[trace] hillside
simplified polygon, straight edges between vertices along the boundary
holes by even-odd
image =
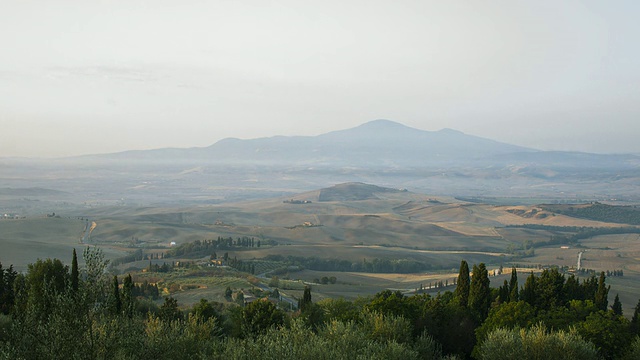
[[[345,201],[366,200],[379,199],[378,194],[400,193],[407,190],[402,190],[387,188],[361,183],[344,183],[320,190],[318,201]]]
[[[547,211],[573,217],[598,221],[617,223],[621,224],[640,225],[640,208],[636,206],[614,206],[596,202],[587,204],[557,205],[542,205],[541,207]]]
[[[195,204],[164,206],[93,206],[56,212],[61,217],[31,216],[17,220],[0,220],[0,245],[4,250],[0,258],[1,263],[12,262],[19,270],[38,257],[67,257],[71,249],[96,245],[106,250],[114,265],[114,271],[137,272],[149,267],[178,262],[206,266],[212,256],[232,259],[229,271],[252,272],[256,275],[289,277],[315,283],[315,279],[330,276],[337,277],[341,283],[316,289],[322,296],[343,296],[351,298],[380,291],[384,286],[410,292],[427,282],[452,280],[456,269],[462,259],[475,263],[483,262],[493,269],[515,265],[519,267],[558,266],[575,270],[577,253],[583,253],[581,266],[589,271],[610,271],[623,269],[629,280],[640,276],[636,260],[640,253],[639,230],[620,224],[571,216],[545,209],[545,205],[495,205],[463,201],[450,197],[426,195],[390,187],[351,182],[289,196],[221,204]],[[186,279],[175,273],[176,280],[187,284],[174,294],[182,301],[195,302],[203,295],[221,297],[222,288],[207,288],[209,279]],[[85,245],[79,243],[86,222],[98,224]],[[625,299],[633,298],[640,290],[629,286],[616,288]],[[246,280],[234,280],[230,277],[220,281],[246,286]]]

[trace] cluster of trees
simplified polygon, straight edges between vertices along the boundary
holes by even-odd
[[[174,267],[173,263],[168,265],[165,261],[162,265],[157,264],[153,264],[150,260],[148,267],[147,265],[146,270],[147,272],[162,273],[167,273],[173,271]]]
[[[471,271],[465,260],[461,263],[456,289],[433,296],[425,295],[406,296],[398,291],[385,290],[372,297],[354,300],[330,299],[313,302],[310,288],[306,288],[295,313],[288,313],[280,309],[269,299],[259,299],[244,306],[219,304],[202,300],[189,309],[181,309],[175,299],[168,296],[160,307],[136,295],[137,286],[129,275],[119,279],[106,273],[107,264],[99,250],[87,248],[84,253],[86,266],[80,269],[74,255],[71,268],[56,259],[39,260],[30,265],[26,274],[16,274],[10,285],[15,297],[6,315],[0,315],[0,358],[153,359],[161,358],[304,359],[344,359],[361,358],[384,359],[460,359],[472,357],[479,359],[619,359],[634,359],[640,356],[640,302],[631,321],[624,319],[618,298],[609,308],[605,273],[581,281],[573,276],[566,277],[554,269],[544,270],[540,275],[530,274],[520,287],[517,272],[513,268],[510,280],[497,288],[491,288],[487,267],[483,264],[474,265]]]
[[[325,285],[328,284],[336,284],[337,280],[338,279],[334,276],[326,277],[328,276],[322,276],[324,277],[314,279],[313,282],[317,284],[319,284],[317,283]]]
[[[158,299],[160,295],[159,290],[156,284],[152,284],[145,280],[140,284],[134,284],[132,290],[133,296],[138,297],[143,297],[153,299],[153,300]]]
[[[616,206],[604,204],[598,202],[594,202],[588,206],[584,206],[572,207],[547,205],[543,206],[544,209],[549,211],[567,215],[569,216],[593,220],[600,221],[636,225],[640,225],[640,209],[634,206]]]
[[[171,257],[189,256],[192,257],[209,255],[217,249],[251,248],[257,247],[260,248],[263,242],[252,237],[239,237],[235,240],[231,237],[225,238],[220,236],[216,239],[204,240],[197,240],[193,242],[184,243],[167,251],[166,256]]]
[[[155,253],[145,254],[142,249],[138,249],[132,253],[122,257],[115,259],[110,262],[111,266],[116,266],[137,261],[146,260],[160,259],[164,259],[164,253]]]
[[[318,271],[358,272],[379,273],[416,273],[431,270],[433,266],[419,261],[408,259],[381,259],[375,258],[371,260],[364,259],[360,262],[353,262],[348,260],[332,259],[324,259],[315,257],[311,257],[272,255],[268,255],[264,260],[282,262],[292,266],[297,266]]]
[[[236,269],[240,271],[245,272],[252,274],[255,274],[255,264],[251,264],[251,263],[236,259],[238,258],[236,257],[232,258],[228,258],[227,263],[227,265]]]

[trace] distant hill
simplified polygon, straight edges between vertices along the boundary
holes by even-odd
[[[31,188],[0,188],[0,196],[49,196],[68,195],[67,192],[50,189],[35,187]]]
[[[98,155],[102,159],[170,161],[247,164],[286,164],[290,165],[311,164],[321,166],[342,166],[375,167],[420,166],[472,160],[517,152],[524,153],[535,150],[468,135],[458,131],[447,129],[432,132],[411,128],[396,122],[385,120],[375,120],[354,128],[332,132],[316,136],[278,136],[245,140],[230,138],[224,139],[206,148],[176,149],[163,149],[140,151],[130,151],[114,154]]]
[[[403,190],[394,189],[361,183],[344,183],[329,188],[321,189],[319,195],[319,201],[347,201],[366,200],[379,199],[375,194],[390,193],[394,193],[403,192]]]
[[[640,225],[640,208],[636,206],[615,206],[594,202],[596,203],[563,205],[551,204],[541,205],[541,208],[551,212],[573,217],[606,222],[636,225]]]
[[[56,159],[1,159],[0,186],[16,188],[29,187],[53,187],[78,195],[81,202],[97,199],[113,202],[197,202],[213,203],[280,196],[289,196],[339,183],[359,182],[402,187],[431,194],[473,197],[517,197],[528,203],[528,198],[541,198],[545,201],[565,198],[604,201],[615,199],[637,202],[640,188],[640,157],[633,155],[612,155],[554,151],[540,151],[469,135],[454,130],[424,131],[386,120],[375,120],[356,127],[315,136],[279,136],[245,140],[228,138],[203,148],[170,148]],[[377,196],[374,192],[360,188],[355,192],[332,190],[323,191],[321,199],[359,199]]]

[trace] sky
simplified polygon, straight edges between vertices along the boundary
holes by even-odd
[[[326,1],[128,0],[57,1],[0,0],[0,156],[52,157],[169,147],[203,147],[230,136],[243,139],[281,135],[314,135],[354,127],[374,119],[388,119],[423,130],[434,131],[447,128],[508,143],[545,150],[565,150],[604,153],[640,153],[640,1],[511,1],[402,1]]]

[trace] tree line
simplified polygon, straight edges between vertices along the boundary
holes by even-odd
[[[29,266],[25,275],[3,269],[2,274],[2,289],[10,288],[13,295],[1,297],[6,314],[0,315],[0,358],[15,359],[63,358],[86,359],[159,359],[205,358],[220,359],[354,359],[358,358],[385,359],[636,359],[640,354],[640,302],[630,321],[622,316],[622,307],[618,297],[609,305],[609,290],[604,273],[584,279],[564,275],[556,269],[546,269],[539,274],[529,273],[521,287],[517,271],[513,268],[509,280],[492,289],[486,264],[469,265],[462,261],[454,290],[431,296],[427,294],[408,296],[399,291],[386,290],[370,297],[361,297],[353,301],[334,299],[312,300],[312,288],[306,287],[295,312],[287,312],[277,307],[274,299],[262,298],[242,306],[210,302],[204,299],[189,308],[181,308],[175,298],[168,297],[158,306],[139,295],[132,277],[109,275],[103,254],[94,247],[84,250],[85,266],[79,269],[75,249],[70,268],[57,259],[39,260]]]
[[[217,249],[228,250],[226,249],[243,248],[259,248],[262,246],[262,242],[259,238],[257,241],[254,237],[249,237],[245,236],[236,238],[235,240],[231,237],[225,238],[220,236],[216,239],[202,240],[198,240],[191,242],[181,244],[167,251],[166,257],[195,256],[204,256],[209,255]]]
[[[331,259],[312,257],[272,255],[268,255],[263,260],[282,262],[290,266],[297,266],[316,271],[358,272],[379,273],[416,273],[430,270],[433,268],[430,264],[410,259],[383,259],[375,258],[370,260],[364,259],[361,261],[353,262],[349,260]]]

